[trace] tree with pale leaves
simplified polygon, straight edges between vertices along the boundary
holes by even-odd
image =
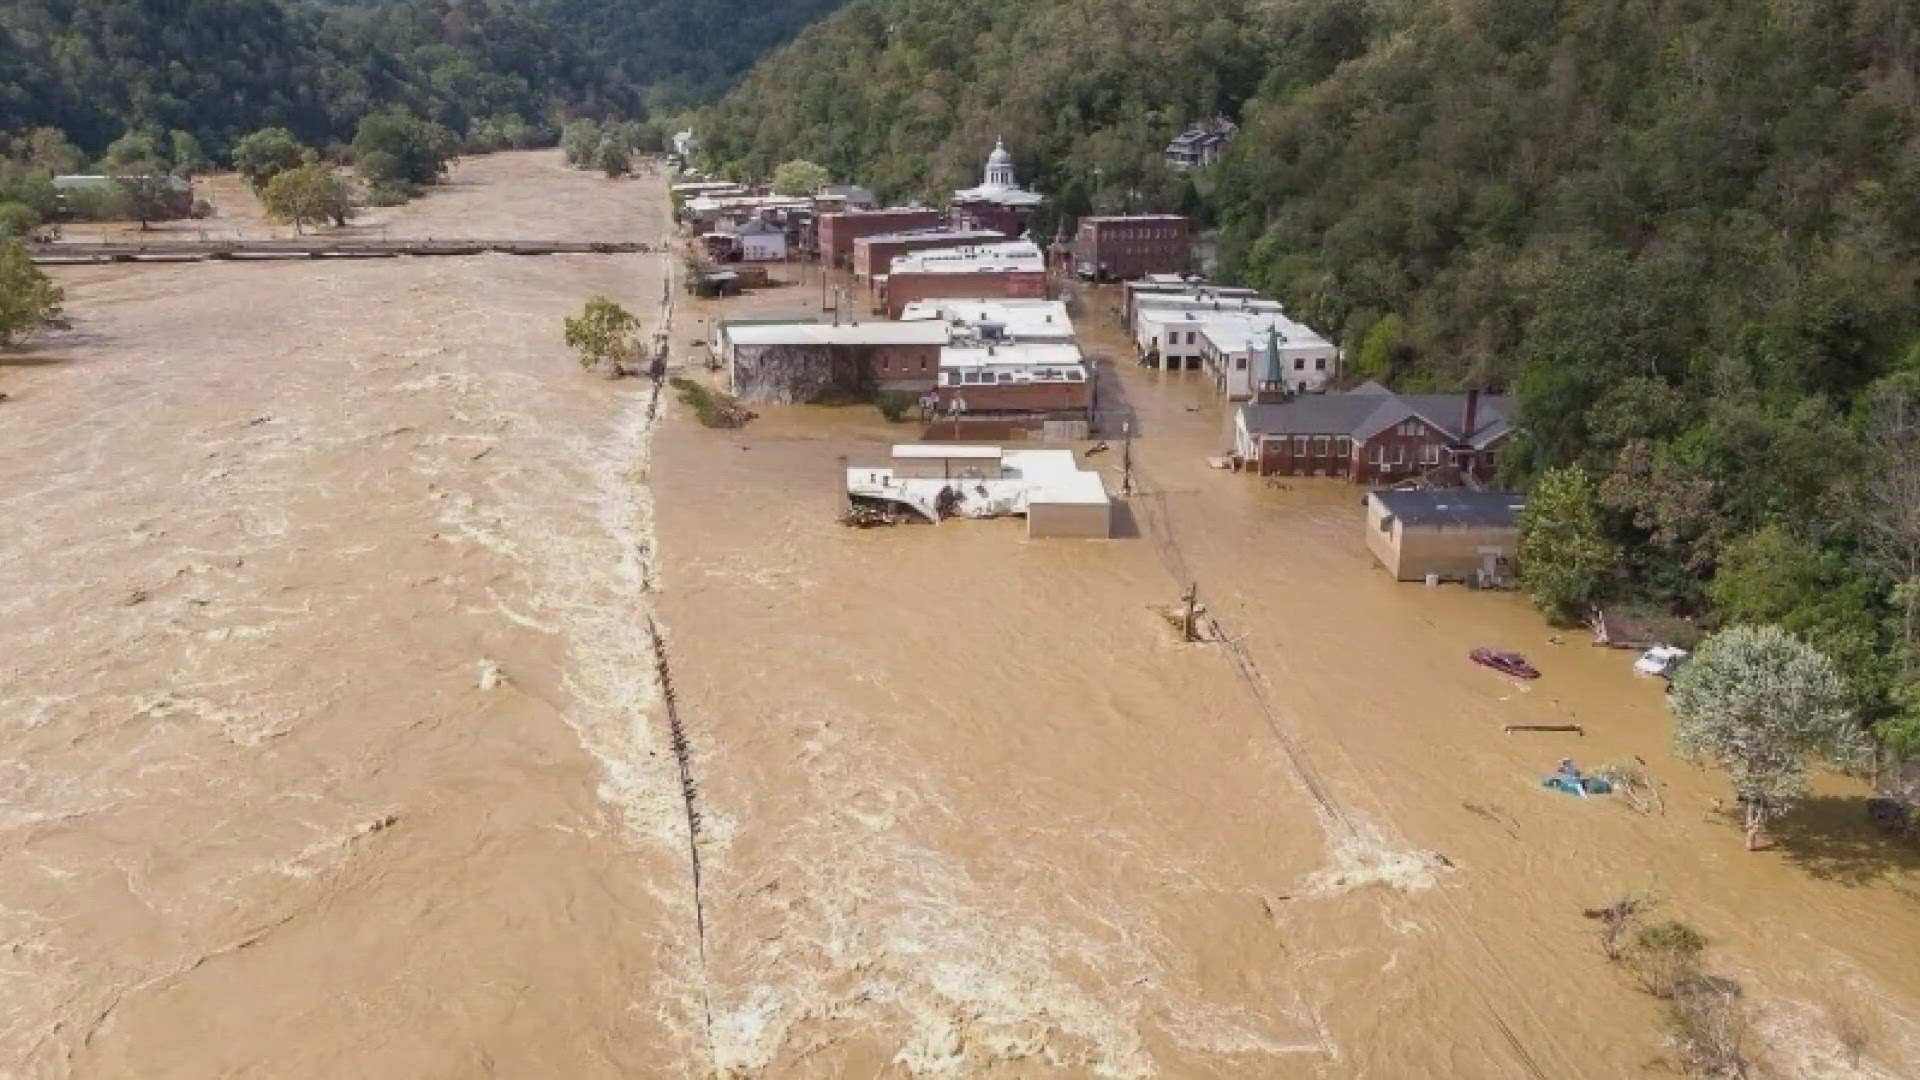
[[[1850,711],[1848,687],[1830,659],[1810,645],[1776,626],[1736,625],[1710,637],[1673,682],[1670,700],[1675,717],[1675,747],[1684,758],[1709,761],[1725,769],[1743,812],[1747,849],[1759,848],[1768,820],[1806,793],[1808,762],[1818,759],[1846,763],[1858,761],[1866,742]]]
[[[639,347],[636,335],[640,324],[637,318],[617,303],[603,296],[595,296],[588,300],[579,315],[566,317],[563,324],[563,336],[567,345],[576,349],[580,364],[589,370],[599,369],[614,377],[624,373],[626,361],[637,356]]]

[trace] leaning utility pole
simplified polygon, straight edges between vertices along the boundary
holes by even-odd
[[[1133,470],[1131,421],[1123,421],[1123,464],[1122,495],[1127,496],[1133,495]]]
[[[1183,598],[1185,603],[1185,611],[1183,623],[1183,641],[1190,643],[1198,640],[1197,629],[1197,583],[1191,583]]]

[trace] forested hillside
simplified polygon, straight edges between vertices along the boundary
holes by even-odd
[[[932,196],[978,182],[978,169],[997,135],[1004,135],[1024,181],[1055,194],[1068,213],[1083,213],[1099,199],[1104,208],[1175,204],[1190,196],[1160,166],[1161,148],[1185,121],[1238,110],[1267,72],[1275,31],[1256,0],[854,0],[760,64],[698,127],[713,163],[764,176],[786,158],[804,157],[863,180],[891,197]]]
[[[1170,5],[1121,0],[855,0],[764,63],[701,124],[714,163],[761,174],[786,157],[809,157],[896,194],[932,194],[968,176],[996,131],[1065,209],[1194,207],[1220,223],[1227,274],[1267,289],[1348,348],[1353,376],[1378,375],[1404,387],[1505,387],[1519,394],[1523,432],[1505,464],[1516,484],[1552,473],[1551,500],[1583,542],[1556,549],[1579,564],[1537,582],[1543,606],[1572,617],[1593,597],[1637,599],[1714,624],[1777,621],[1833,654],[1849,674],[1864,715],[1911,732],[1920,713],[1920,483],[1907,483],[1920,464],[1920,296],[1920,17],[1910,0],[1212,0]],[[1220,110],[1244,122],[1229,157],[1186,189],[1154,163],[1181,123]]]
[[[61,129],[85,151],[96,153],[129,129],[187,130],[218,155],[243,134],[264,127],[286,127],[311,145],[346,141],[367,113],[394,106],[467,135],[479,123],[503,124],[509,116],[556,134],[560,121],[575,115],[642,118],[648,102],[676,106],[718,88],[762,52],[829,6],[833,0],[788,0],[744,7],[722,0],[310,0],[0,0],[0,135],[44,126]]]

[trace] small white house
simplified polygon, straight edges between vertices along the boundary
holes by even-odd
[[[751,262],[784,261],[787,256],[786,232],[778,227],[758,222],[751,222],[738,228],[737,233],[742,260]]]

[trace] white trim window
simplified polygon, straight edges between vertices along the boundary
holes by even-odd
[[[1308,450],[1308,436],[1302,435],[1297,435],[1293,437],[1293,456],[1298,457],[1306,457]]]
[[[1335,436],[1333,446],[1334,454],[1343,459],[1351,458],[1351,439],[1347,436]]]
[[[1421,464],[1436,466],[1441,463],[1441,446],[1437,443],[1424,443],[1421,449]]]
[[[1327,456],[1329,448],[1329,437],[1325,435],[1318,435],[1313,438],[1313,444],[1312,455],[1317,458],[1323,458]]]

